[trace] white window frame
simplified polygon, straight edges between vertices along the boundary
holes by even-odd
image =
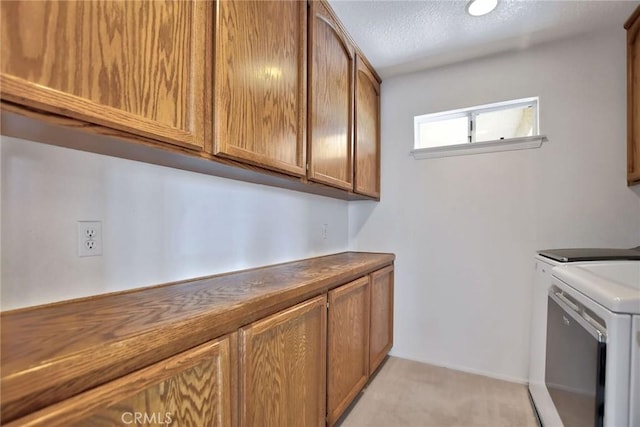
[[[547,139],[545,135],[541,135],[539,131],[539,97],[534,97],[525,98],[488,104],[443,112],[422,115],[414,117],[414,142],[411,154],[417,159],[454,156],[488,152],[505,151],[534,148],[539,148]],[[532,127],[535,132],[532,136],[476,142],[476,118],[478,114],[526,106],[531,106],[535,108]],[[469,128],[467,133],[468,141],[464,143],[434,147],[416,148],[420,138],[420,124],[451,119],[468,116],[469,120]]]

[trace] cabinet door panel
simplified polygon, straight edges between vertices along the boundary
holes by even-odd
[[[323,295],[240,329],[240,378],[241,426],[285,427],[325,426],[326,297]]]
[[[0,5],[2,43],[0,69],[1,75],[0,86],[3,99],[37,109],[82,120],[168,143],[203,148],[207,137],[206,121],[210,111],[205,80],[210,68],[211,48],[206,33],[211,24],[212,3],[208,2],[110,1],[2,1]]]
[[[233,335],[200,346],[72,398],[46,408],[9,424],[9,426],[83,426],[92,427],[122,425],[155,425],[166,424],[197,427],[205,426],[231,427],[235,396],[231,393],[236,389],[233,371],[237,337]]]
[[[354,191],[361,194],[379,198],[380,194],[380,119],[379,111],[380,101],[380,85],[367,65],[357,56],[357,62],[355,104],[355,140],[354,165],[355,169],[354,176]]]
[[[305,175],[306,144],[305,137],[306,109],[306,48],[307,32],[306,3],[301,1],[262,1],[226,0],[218,2],[216,36],[215,86],[215,154],[221,155],[299,176]]]
[[[628,90],[627,94],[628,100],[628,134],[627,171],[627,180],[630,185],[640,183],[640,11],[640,6],[627,24],[627,57]]]
[[[366,383],[368,378],[369,356],[369,277],[367,276],[328,292],[329,305],[328,328],[328,350],[327,373],[328,400],[327,404],[328,424],[333,425]]]
[[[370,344],[370,373],[374,372],[383,360],[393,345],[393,323],[394,287],[393,266],[389,266],[372,274],[371,291],[371,321]]]
[[[352,145],[353,87],[354,56],[353,50],[336,21],[322,2],[312,0],[311,5],[309,56],[310,54],[309,92],[309,179],[345,189],[353,189]]]

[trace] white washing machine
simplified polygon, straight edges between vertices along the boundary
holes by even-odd
[[[559,328],[552,329],[549,337],[547,319],[550,315],[554,322],[561,318],[563,326],[566,319],[574,327],[579,323],[569,314],[559,313],[558,308],[575,307],[578,298],[587,298],[587,305],[595,302],[597,310],[604,309],[601,313],[604,317],[595,314],[593,307],[586,310],[604,323],[603,340],[605,346],[613,341],[618,342],[618,335],[626,335],[627,348],[631,347],[631,324],[635,325],[636,347],[640,346],[640,316],[634,320],[631,313],[619,314],[607,307],[599,296],[590,297],[557,277],[553,278],[552,273],[568,268],[569,273],[572,269],[582,266],[601,265],[602,261],[593,261],[594,259],[603,258],[615,259],[622,258],[640,259],[639,251],[587,249],[588,250],[562,250],[544,251],[547,256],[537,255],[536,260],[535,276],[532,303],[531,347],[529,377],[529,390],[542,424],[546,427],[565,426],[565,427],[590,425],[619,426],[640,426],[640,414],[632,414],[640,410],[626,405],[627,417],[615,416],[622,410],[613,403],[623,398],[612,391],[621,384],[609,381],[607,391],[612,396],[608,401],[608,405],[600,418],[600,423],[591,419],[584,425],[585,419],[567,420],[567,414],[562,412],[565,408],[555,401],[563,399],[556,386],[550,395],[547,381],[557,386],[553,381],[561,379],[565,368],[555,369],[563,352],[562,347],[554,344],[550,347],[558,354],[547,353],[547,342],[550,338],[552,343],[560,338],[555,334]],[[635,357],[634,362],[621,360],[625,366],[629,366],[629,375],[636,375],[640,367],[640,350],[634,347],[631,357]],[[640,383],[627,386],[627,394],[640,399]],[[613,355],[609,360],[624,352],[624,349],[610,350]],[[553,285],[555,293],[560,293],[559,297],[552,298],[548,295]],[[637,289],[631,289],[631,295],[640,296],[640,282]],[[571,369],[582,365],[574,358],[571,365]],[[593,394],[596,386],[592,389],[582,390],[587,394]],[[553,366],[547,368],[547,357],[550,357]],[[599,347],[586,339],[583,344],[591,344],[593,348]],[[588,277],[594,275],[592,271],[585,270]],[[598,416],[594,411],[588,410],[597,420]],[[615,378],[616,373],[610,373],[608,378]],[[633,363],[634,372],[630,372]],[[629,323],[628,329],[623,325]],[[632,265],[640,266],[640,262]],[[640,309],[640,299],[637,307]],[[580,310],[577,316],[581,317]],[[554,259],[548,257],[553,255]],[[595,406],[596,402],[591,402]],[[549,312],[548,307],[552,308]]]

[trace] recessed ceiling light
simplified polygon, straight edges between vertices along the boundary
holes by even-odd
[[[467,5],[466,8],[467,13],[473,16],[481,16],[487,14],[495,9],[498,3],[498,0],[470,0]]]

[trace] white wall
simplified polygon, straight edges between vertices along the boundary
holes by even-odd
[[[626,187],[626,80],[625,31],[620,27],[600,33],[543,45],[526,50],[385,80],[382,86],[382,198],[381,203],[353,202],[349,207],[351,244],[354,249],[396,252],[395,355],[524,382],[527,375],[533,257],[537,249],[560,247],[628,247],[640,245],[640,188]],[[541,130],[550,140],[539,149],[415,161],[409,154],[413,141],[413,119],[415,115],[539,95]]]
[[[1,306],[3,310],[230,271],[348,250],[348,205],[346,201],[229,180],[142,163],[2,137],[1,144],[1,215],[2,227]],[[77,256],[76,225],[78,220],[102,220],[104,256],[83,258]],[[322,224],[328,224],[328,239],[322,239]]]

